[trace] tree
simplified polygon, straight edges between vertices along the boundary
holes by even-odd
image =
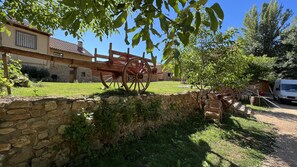
[[[278,55],[275,66],[275,70],[278,74],[278,78],[285,78],[296,79],[297,77],[297,27],[297,17],[295,17],[290,27],[284,31],[283,35],[281,37],[281,43],[278,49]]]
[[[272,0],[268,3],[263,3],[260,15],[257,11],[257,7],[255,5],[245,16],[244,20],[243,37],[239,40],[242,40],[244,44],[244,49],[247,54],[252,54],[258,56],[266,55],[269,57],[276,56],[276,49],[275,49],[280,42],[280,37],[285,29],[289,26],[288,21],[292,16],[293,14],[292,10],[287,9],[283,12],[283,6],[278,4],[278,1]]]
[[[272,57],[262,56],[256,56],[250,55],[249,57],[251,60],[249,64],[249,67],[246,72],[247,74],[251,75],[251,81],[265,80],[269,81],[273,81],[276,79],[276,75],[274,72],[274,65],[276,61],[276,58]]]
[[[249,76],[245,74],[251,59],[244,55],[238,44],[233,41],[232,39],[235,35],[237,31],[234,29],[227,30],[225,34],[221,33],[214,34],[214,33],[204,28],[198,35],[192,38],[193,44],[186,47],[184,51],[182,51],[181,58],[182,69],[184,77],[187,78],[187,81],[201,89],[208,87],[212,90],[219,90],[222,88],[226,87],[235,89],[244,87],[249,81]]]
[[[197,34],[201,23],[210,27],[214,32],[220,26],[224,18],[224,14],[219,4],[216,3],[209,7],[205,6],[208,0],[193,0],[189,1],[183,0],[95,0],[27,0],[4,0],[0,9],[0,21],[5,24],[7,16],[15,19],[20,22],[26,19],[33,26],[45,31],[52,31],[58,28],[65,30],[66,35],[69,33],[76,37],[80,38],[85,31],[92,30],[101,40],[104,35],[108,36],[116,32],[119,28],[123,27],[125,31],[125,42],[129,45],[128,33],[134,33],[132,40],[132,46],[137,45],[141,40],[146,42],[146,51],[152,54],[154,47],[158,48],[159,44],[152,41],[153,34],[163,39],[161,43],[166,43],[164,54],[165,59],[172,59],[168,53],[171,50],[181,43],[187,46],[190,34]],[[128,26],[128,18],[132,20],[133,24]],[[201,17],[201,13],[206,13],[208,17]],[[161,31],[156,30],[156,25],[160,27]],[[2,31],[5,30],[2,23]],[[173,10],[173,14],[168,14]]]

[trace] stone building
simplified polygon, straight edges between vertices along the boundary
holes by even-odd
[[[24,23],[22,24],[13,19],[8,19],[6,26],[10,33],[12,34],[8,35],[7,33],[3,32],[0,33],[0,46],[8,47],[18,49],[25,51],[33,52],[67,58],[92,62],[93,55],[89,52],[83,47],[83,43],[79,40],[77,44],[70,43],[62,40],[56,39],[51,37],[51,34],[44,32],[34,28],[30,27],[28,22],[24,21]],[[27,57],[20,55],[12,54],[11,57],[13,59],[17,59],[21,60],[22,64],[28,66],[34,66],[34,67],[47,69],[49,72],[51,77],[56,76],[56,80],[60,82],[72,82],[76,81],[81,82],[92,81],[93,79],[91,70],[86,68],[64,65],[66,64],[56,63],[49,60],[45,60]]]

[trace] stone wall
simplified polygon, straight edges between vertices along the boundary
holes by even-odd
[[[62,135],[64,130],[71,121],[71,114],[76,111],[81,111],[83,107],[87,111],[92,111],[101,105],[103,101],[112,104],[118,103],[122,100],[141,100],[145,102],[151,99],[156,99],[161,101],[160,109],[162,110],[160,117],[155,121],[146,121],[141,120],[132,123],[125,127],[122,127],[117,139],[119,139],[129,134],[141,135],[145,128],[153,128],[165,124],[169,121],[180,119],[187,116],[195,110],[198,106],[195,99],[197,92],[190,92],[192,93],[168,95],[137,96],[123,97],[113,96],[104,98],[100,97],[88,98],[8,98],[0,100],[0,167],[25,166],[39,167],[42,166],[61,166],[69,161],[69,156],[70,150]],[[100,147],[100,138],[97,142],[98,149]],[[55,149],[59,145],[59,150]]]

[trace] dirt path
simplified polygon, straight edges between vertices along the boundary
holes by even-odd
[[[262,167],[297,167],[297,105],[280,105],[281,108],[273,108],[271,112],[255,112],[255,116],[257,120],[272,124],[277,128],[278,135],[277,138],[275,152],[268,156],[268,157],[264,162]]]

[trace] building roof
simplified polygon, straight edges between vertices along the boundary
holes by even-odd
[[[21,23],[19,22],[15,19],[14,18],[6,17],[7,23],[7,24],[12,25],[16,27],[24,28],[24,29],[35,32],[46,35],[50,36],[51,34],[48,33],[37,29],[36,27],[32,27],[28,21],[26,20],[25,20]]]
[[[73,53],[85,56],[93,57],[93,55],[84,48],[80,48],[77,44],[75,44],[61,40],[53,38],[50,38],[49,43],[50,48],[62,51]]]

